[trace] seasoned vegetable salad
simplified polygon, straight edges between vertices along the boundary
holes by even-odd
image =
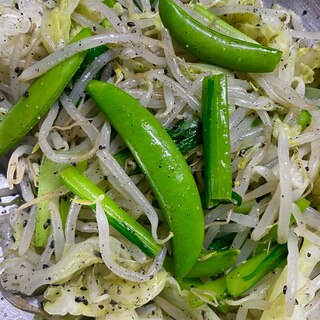
[[[6,171],[6,186],[0,190],[0,243],[2,254],[0,265],[0,286],[3,296],[16,307],[35,314],[34,319],[103,320],[188,319],[192,320],[243,319],[318,319],[320,297],[320,204],[319,197],[320,141],[319,32],[305,32],[300,16],[278,5],[267,9],[260,0],[235,1],[125,0],[79,0],[37,1],[7,0],[1,2],[0,59],[0,160]]]

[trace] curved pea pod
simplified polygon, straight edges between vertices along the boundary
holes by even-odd
[[[52,105],[60,95],[73,76],[80,66],[85,57],[86,52],[79,52],[59,64],[35,80],[24,94],[10,110],[0,120],[0,155],[5,153],[17,144],[38,122],[45,113],[49,110]],[[86,28],[79,32],[77,36],[73,40],[73,42],[89,37],[91,34],[90,28]]]
[[[159,0],[159,13],[163,24],[169,31],[172,37],[184,48],[202,61],[230,69],[248,72],[270,72],[275,69],[281,57],[281,52],[278,50],[250,42],[231,37],[211,29],[201,24],[188,14],[176,3],[172,0]]]
[[[90,81],[87,87],[87,91],[111,123],[128,146],[142,171],[148,180],[161,209],[169,228],[174,235],[172,239],[175,274],[178,279],[185,277],[196,262],[201,252],[204,235],[204,221],[200,197],[192,174],[184,158],[166,131],[152,114],[134,98],[115,86],[99,81]]]
[[[229,249],[231,250],[211,252],[202,253],[197,262],[188,274],[188,277],[209,277],[217,275],[222,273],[226,271],[232,267],[235,263],[240,252],[240,250],[236,249]]]
[[[221,300],[225,299],[228,295],[226,283],[226,276],[201,284],[193,284],[191,289],[188,297],[188,301],[191,307],[196,308],[201,305],[205,303],[204,300],[200,299],[197,295],[193,293],[192,288],[194,288],[193,290],[197,290],[206,300],[210,301],[217,300],[221,309],[220,311],[225,311],[227,307]]]
[[[193,267],[185,277],[192,278],[211,277],[216,276],[226,271],[232,267],[235,263],[240,252],[238,249],[232,249],[228,250],[222,251],[202,252],[197,261]],[[173,263],[172,258],[166,257],[164,266],[167,271],[174,273]]]

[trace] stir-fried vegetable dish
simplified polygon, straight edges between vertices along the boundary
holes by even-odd
[[[301,16],[276,4],[267,9],[260,0],[191,0],[134,0],[7,0],[0,2],[0,162],[6,175],[0,194],[0,287],[3,296],[17,307],[34,314],[34,319],[161,320],[318,319],[320,308],[320,77],[320,32],[304,31]]]

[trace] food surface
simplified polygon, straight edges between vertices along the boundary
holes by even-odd
[[[0,253],[0,287],[3,297],[17,308],[28,312],[24,319],[80,320],[85,319],[110,320],[173,320],[255,320],[318,319],[320,308],[320,110],[320,31],[305,31],[301,15],[275,4],[269,9],[259,0],[190,1],[170,0],[56,0],[2,0],[0,6],[0,161],[5,177],[0,176]],[[2,318],[12,320],[20,316],[3,310]]]

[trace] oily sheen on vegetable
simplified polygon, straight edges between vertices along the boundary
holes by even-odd
[[[60,95],[80,66],[85,57],[86,53],[85,51],[76,54],[50,70],[31,84],[27,91],[24,94],[4,117],[0,119],[0,155],[4,154],[17,144],[35,125],[48,110]],[[90,29],[83,29],[73,40],[74,42],[92,35]]]
[[[320,203],[320,145],[319,32],[304,31],[303,21],[317,12],[294,12],[278,5],[268,6],[254,0],[195,1],[167,0],[149,1],[85,0],[27,1],[1,1],[0,30],[0,234],[0,290],[5,298],[19,308],[49,319],[79,320],[85,318],[100,320],[182,320],[279,320],[292,319],[315,320],[319,319]],[[77,34],[84,35],[78,42],[69,41]],[[28,296],[40,304],[30,305]],[[0,319],[7,317],[3,312],[0,307]],[[294,7],[299,1],[285,3]],[[78,63],[67,64],[73,57]]]
[[[173,254],[175,266],[175,274],[178,279],[182,279],[192,268],[200,254],[203,242],[204,228],[203,216],[200,198],[197,188],[189,168],[184,158],[164,129],[151,113],[135,99],[120,89],[112,85],[98,81],[90,81],[87,87],[87,91],[126,143],[150,184],[162,210],[163,214],[173,236]]]
[[[266,47],[255,43],[245,41],[230,37],[204,26],[189,15],[173,0],[159,0],[159,12],[162,22],[166,28],[168,28],[173,38],[177,40],[180,45],[200,59],[202,61],[234,70],[249,72],[270,72],[274,70],[278,63],[281,57],[281,52],[275,49]]]

